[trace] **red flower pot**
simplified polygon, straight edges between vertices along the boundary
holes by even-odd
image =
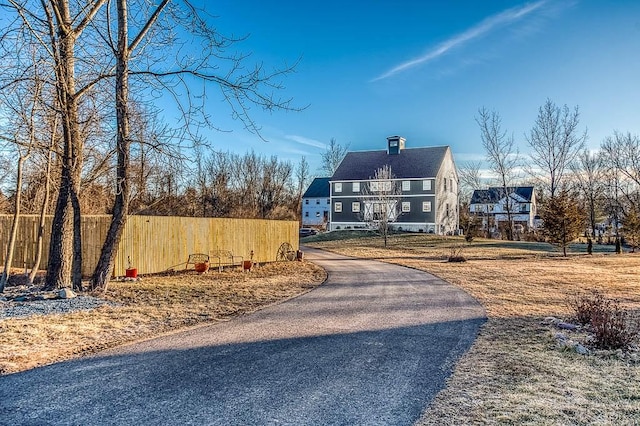
[[[194,265],[194,269],[199,273],[204,273],[208,271],[209,269],[209,262],[207,261],[208,262],[199,263],[195,263]]]

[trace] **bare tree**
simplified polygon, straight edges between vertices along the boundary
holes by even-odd
[[[458,168],[459,183],[460,201],[468,203],[471,199],[472,195],[475,190],[485,187],[481,174],[482,163],[478,161],[473,161],[460,164]]]
[[[492,171],[498,182],[498,186],[501,190],[501,195],[505,200],[505,211],[507,218],[507,225],[506,230],[508,239],[513,241],[514,235],[514,225],[512,219],[515,201],[511,199],[511,193],[514,185],[515,171],[519,161],[518,152],[514,144],[514,137],[507,135],[506,131],[502,129],[502,121],[500,115],[495,111],[490,111],[483,107],[479,109],[476,119],[481,131],[481,139],[486,152],[486,157]]]
[[[128,110],[129,102],[129,59],[156,19],[158,15],[167,4],[169,0],[163,0],[158,6],[131,44],[129,44],[128,7],[127,0],[117,0],[117,45],[112,47],[116,61],[115,90],[115,103],[117,130],[116,143],[117,158],[116,177],[116,193],[111,222],[102,249],[100,256],[91,280],[91,288],[106,291],[115,258],[115,252],[119,244],[129,210],[130,192],[130,152],[131,148],[129,114]]]
[[[29,282],[33,283],[42,262],[42,254],[44,241],[45,223],[45,219],[49,206],[50,197],[51,179],[52,160],[53,152],[56,142],[59,116],[56,112],[53,118],[52,118],[49,148],[46,155],[46,163],[44,177],[45,181],[43,190],[44,194],[40,210],[36,241],[36,252],[34,260],[29,276]]]
[[[344,158],[348,151],[349,145],[344,146],[338,143],[335,138],[331,138],[331,139],[325,150],[321,155],[321,170],[328,176],[332,176]]]
[[[544,105],[540,107],[535,123],[529,134],[524,136],[532,150],[531,157],[532,163],[539,171],[532,168],[530,171],[534,176],[538,176],[540,183],[551,197],[555,196],[564,183],[565,173],[584,147],[587,136],[586,129],[582,134],[578,134],[579,118],[579,110],[577,106],[571,111],[565,104],[561,109],[548,98]]]
[[[607,137],[602,144],[602,151],[604,156],[604,160],[609,168],[616,172],[619,177],[616,181],[616,190],[620,192],[628,204],[638,209],[640,208],[640,137],[627,132],[627,134],[615,131],[613,136]]]
[[[477,216],[477,212],[473,212],[469,209],[475,190],[479,190],[485,186],[481,174],[481,161],[463,163],[458,167],[459,185],[458,187],[460,204],[460,224],[464,231],[468,240],[471,241],[477,232],[477,228],[480,223]],[[482,223],[484,223],[486,218],[486,212],[482,211]],[[487,219],[487,232],[489,227]]]
[[[360,214],[364,222],[377,229],[384,236],[384,246],[387,247],[388,237],[391,224],[397,221],[402,212],[401,201],[402,193],[400,181],[396,179],[389,165],[385,165],[375,171],[374,175],[365,183],[361,189],[362,195],[358,198],[361,205]]]
[[[305,156],[302,156],[300,162],[295,169],[296,189],[295,198],[296,202],[295,211],[299,219],[301,219],[301,214],[302,196],[306,188],[309,183],[310,177],[310,168]]]
[[[33,75],[24,80],[22,84],[13,86],[11,90],[3,91],[0,100],[2,106],[8,113],[6,119],[7,125],[3,126],[3,131],[0,138],[10,142],[16,151],[17,159],[14,200],[14,212],[5,259],[5,263],[0,282],[0,293],[3,292],[9,277],[13,259],[22,205],[24,167],[34,151],[38,149],[38,137],[37,120],[42,117],[43,101],[41,96],[44,84],[39,77],[37,69],[33,69]]]
[[[38,47],[48,59],[45,63],[51,64],[44,80],[53,82],[56,92],[56,105],[61,115],[63,142],[60,164],[61,168],[59,190],[53,219],[47,271],[47,287],[61,287],[73,282],[75,287],[81,286],[81,249],[79,193],[83,163],[83,141],[80,123],[85,122],[79,111],[83,97],[88,93],[102,80],[104,67],[95,61],[79,61],[75,49],[78,43],[82,44],[84,51],[93,58],[104,57],[101,43],[97,43],[95,37],[87,36],[93,32],[86,30],[107,0],[86,1],[72,7],[69,0],[53,0],[37,2],[21,2],[10,0],[3,6],[14,18],[3,34],[6,38],[4,42],[6,57],[21,65],[16,68],[20,73],[36,65],[25,58],[19,46],[26,37],[31,44]],[[4,88],[20,83],[21,75],[4,75]]]
[[[585,149],[578,155],[577,160],[572,166],[577,186],[584,200],[587,207],[592,238],[596,236],[596,228],[598,208],[605,189],[605,171],[602,156],[598,154],[593,154]]]

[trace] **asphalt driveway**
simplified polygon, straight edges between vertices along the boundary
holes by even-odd
[[[281,425],[411,425],[444,384],[456,361],[470,346],[485,318],[484,309],[465,292],[424,272],[373,261],[353,259],[313,249],[305,249],[305,257],[325,268],[330,276],[324,285],[300,297],[227,322],[202,327],[103,352],[91,357],[61,363],[0,378],[0,425],[88,425],[97,424],[204,425]]]

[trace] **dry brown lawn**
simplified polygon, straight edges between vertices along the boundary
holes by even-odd
[[[482,240],[467,244],[461,239],[447,239],[423,235],[401,235],[391,238],[388,248],[383,248],[381,238],[364,238],[317,242],[308,244],[353,256],[376,259],[424,270],[466,290],[484,305],[488,318],[473,346],[457,365],[445,388],[425,412],[419,425],[509,424],[556,425],[640,425],[640,366],[629,354],[599,351],[583,356],[557,346],[554,336],[558,331],[543,323],[546,316],[554,316],[570,321],[572,313],[566,302],[576,294],[597,288],[609,297],[619,299],[627,309],[636,313],[640,311],[640,254],[596,254],[592,256],[579,253],[564,259],[547,244],[506,242]],[[448,263],[448,254],[460,249],[468,261],[463,263]],[[576,244],[574,251],[584,252],[584,247]]]
[[[201,275],[194,272],[169,276],[146,277],[139,281],[112,282],[103,298],[115,302],[118,306],[103,306],[93,311],[0,320],[0,375],[16,372],[87,354],[126,343],[148,338],[186,327],[217,322],[231,318],[295,296],[314,288],[325,280],[326,274],[322,269],[308,262],[279,262],[265,265],[248,273],[235,271],[211,272]]]

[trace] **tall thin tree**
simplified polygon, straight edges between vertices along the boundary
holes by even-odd
[[[490,111],[483,107],[481,107],[475,119],[480,128],[481,140],[486,152],[486,158],[491,170],[494,174],[501,192],[501,196],[505,201],[504,207],[507,218],[506,232],[509,240],[514,239],[514,234],[513,213],[515,202],[511,197],[511,194],[514,184],[516,168],[519,162],[519,156],[517,148],[515,146],[513,135],[507,135],[506,130],[502,130],[502,120],[499,114],[495,111]]]

